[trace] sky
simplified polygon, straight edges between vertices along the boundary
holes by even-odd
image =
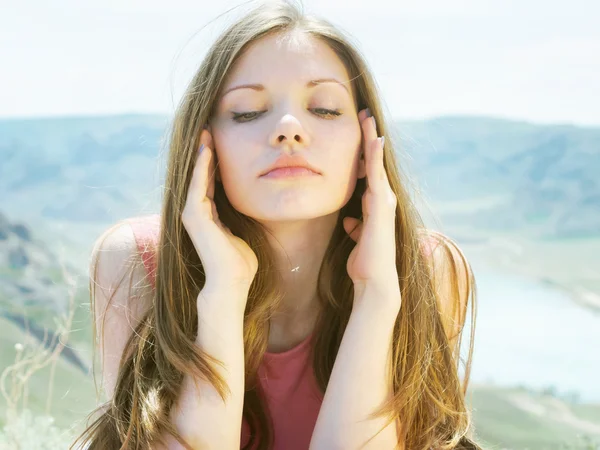
[[[420,119],[446,115],[483,115],[547,124],[600,125],[600,2],[596,0],[430,0],[302,0],[305,11],[324,17],[345,31],[365,56],[377,82],[385,108],[394,119]],[[195,70],[219,32],[256,3],[227,0],[211,1],[167,0],[0,0],[0,118],[152,113],[171,114]]]

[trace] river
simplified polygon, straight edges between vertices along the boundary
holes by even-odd
[[[600,316],[576,304],[565,294],[525,278],[503,275],[491,271],[472,262],[478,288],[478,306],[471,381],[490,383],[506,386],[523,385],[537,389],[554,386],[558,393],[575,392],[579,393],[581,401],[600,403]],[[470,330],[469,324],[464,333],[462,350],[463,358],[466,353],[468,334]],[[466,319],[470,324],[470,316]]]

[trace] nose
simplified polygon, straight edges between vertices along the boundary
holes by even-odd
[[[278,148],[283,147],[283,148],[287,147],[291,150],[295,150],[306,147],[310,144],[308,134],[299,121],[294,116],[287,114],[279,121],[271,137],[271,145]]]

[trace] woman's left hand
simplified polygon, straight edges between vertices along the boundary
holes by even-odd
[[[396,236],[395,230],[397,198],[390,186],[383,162],[383,154],[384,138],[377,138],[377,131],[374,117],[367,117],[367,110],[361,110],[358,115],[362,130],[364,159],[366,166],[366,177],[367,187],[362,198],[363,221],[348,216],[343,219],[343,226],[348,235],[357,243],[349,256],[347,264],[347,271],[354,284],[356,297],[357,291],[363,292],[367,290],[396,297],[400,302],[400,294],[396,263]]]

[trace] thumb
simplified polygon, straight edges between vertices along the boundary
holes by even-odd
[[[345,217],[343,220],[343,225],[344,229],[349,236],[356,242],[357,242],[361,232],[362,228],[362,223],[359,219],[351,217]]]

